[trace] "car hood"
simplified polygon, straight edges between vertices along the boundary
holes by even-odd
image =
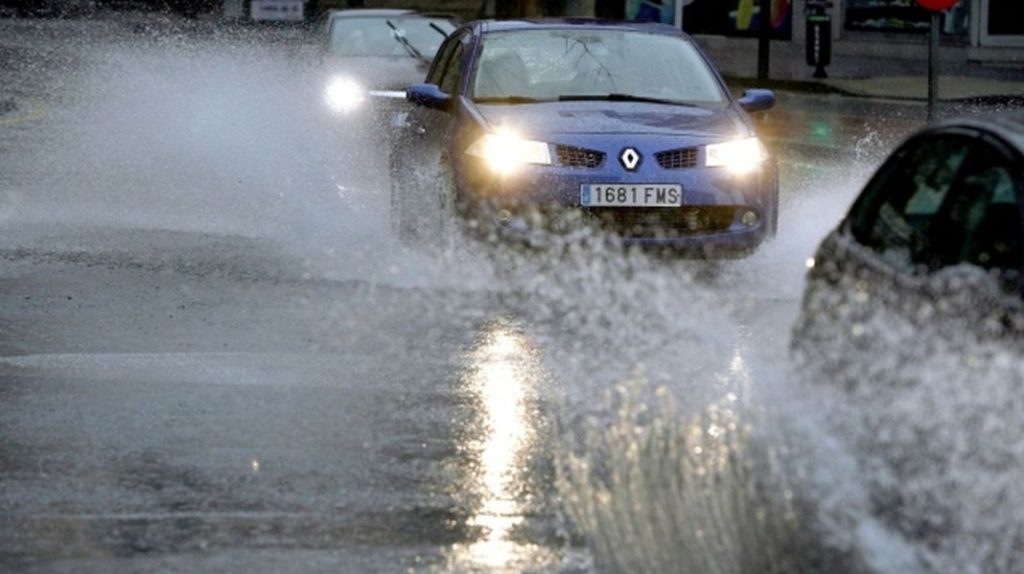
[[[527,137],[549,134],[622,134],[732,136],[753,134],[752,130],[745,118],[732,106],[716,109],[630,102],[550,102],[515,105],[477,105],[478,111],[491,127],[506,126]]]
[[[420,83],[424,81],[429,65],[410,57],[375,57],[345,58],[333,56],[328,56],[324,58],[325,67],[330,75],[350,77],[368,89],[383,90],[404,90],[413,84]]]

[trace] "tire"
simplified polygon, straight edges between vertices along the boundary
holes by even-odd
[[[779,190],[777,185],[773,193],[772,204],[772,211],[769,231],[771,238],[777,237],[779,216]]]
[[[205,0],[167,0],[167,4],[171,11],[179,15],[189,19],[195,19],[207,6]]]
[[[402,244],[416,244],[422,241],[415,211],[410,204],[409,192],[416,187],[409,183],[408,179],[400,176],[398,170],[390,169],[390,199],[389,214],[391,230]]]
[[[389,180],[390,184],[389,197],[389,220],[391,232],[400,238],[402,226],[402,210],[400,193],[401,185],[396,172],[393,167],[389,167]]]
[[[445,160],[441,165],[436,181],[435,193],[437,204],[432,230],[436,239],[436,245],[443,254],[449,254],[453,252],[457,243],[460,229],[455,206],[455,193],[454,174],[449,163]]]
[[[772,209],[770,222],[769,233],[770,237],[772,238],[776,237],[778,229],[779,213],[780,193],[778,181],[778,170],[776,166],[774,170],[774,183],[771,202],[771,207]]]
[[[417,171],[411,179],[402,175],[400,169],[394,166],[390,167],[390,195],[389,216],[391,229],[402,243],[423,245],[449,252],[453,248],[458,236],[458,224],[454,206],[454,179],[450,166],[445,163],[432,173],[426,174]]]
[[[428,249],[447,253],[453,249],[457,235],[457,224],[453,199],[454,188],[449,167],[443,164],[429,173],[418,172],[409,185],[404,187],[404,193],[398,193],[396,216],[399,230],[399,237],[403,242],[416,244]]]

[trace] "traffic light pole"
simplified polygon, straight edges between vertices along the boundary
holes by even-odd
[[[759,4],[760,8],[759,20],[758,65],[758,81],[765,81],[769,79],[770,63],[770,45],[771,23],[771,0],[760,0]]]
[[[930,123],[934,119],[938,96],[938,81],[940,22],[940,13],[936,11],[931,13],[931,19],[929,43],[928,97],[928,120]]]

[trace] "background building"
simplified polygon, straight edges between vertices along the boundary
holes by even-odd
[[[695,37],[724,74],[737,77],[756,77],[757,67],[757,36],[761,25],[760,0],[309,0],[322,8],[361,4],[367,7],[404,7],[454,13],[466,19],[559,16],[598,17],[616,19],[632,18],[670,22],[676,19],[677,2],[682,2],[682,28]],[[832,19],[833,57],[827,73],[837,79],[900,75],[922,75],[926,73],[929,14],[912,0],[832,0],[828,13]],[[1024,18],[1018,17],[1021,0],[964,0],[942,16],[941,70],[945,74],[1024,80]],[[809,0],[773,0],[769,21],[772,39],[770,76],[774,79],[809,79],[814,70],[805,64],[806,10]]]
[[[925,73],[930,13],[916,5],[915,0],[833,0],[828,12],[832,19],[833,50],[832,65],[828,68],[829,76],[851,78],[894,75],[920,75]],[[1024,19],[1015,16],[1014,8],[1019,8],[1020,0],[961,0],[959,4],[942,16],[941,60],[943,73],[985,77],[1009,77],[1024,80]],[[756,34],[760,21],[758,0],[689,0],[683,11],[683,29],[694,35],[725,74],[751,78],[756,75],[756,40],[744,37]],[[804,63],[807,0],[774,0],[771,18],[773,29],[771,76],[777,79],[802,79],[811,77],[812,70]]]

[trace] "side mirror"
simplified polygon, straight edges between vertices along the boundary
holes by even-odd
[[[449,111],[451,103],[451,96],[443,91],[435,84],[424,83],[411,86],[406,92],[406,99],[413,104],[443,111]]]
[[[762,89],[751,89],[745,91],[743,97],[738,100],[739,105],[747,112],[758,112],[767,110],[773,108],[776,100],[773,91]]]

